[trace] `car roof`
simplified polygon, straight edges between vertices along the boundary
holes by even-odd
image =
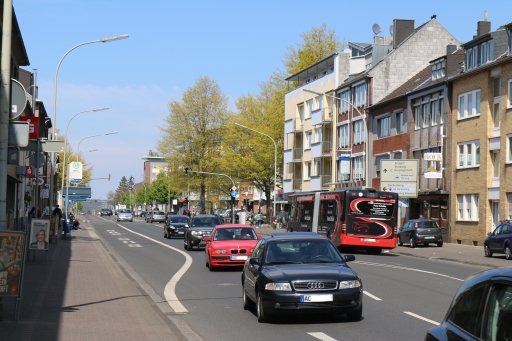
[[[430,222],[432,221],[437,222],[436,220],[430,219],[412,219],[410,220],[406,221],[408,222],[410,221],[415,222]]]
[[[322,239],[327,239],[327,238],[318,234],[314,232],[279,232],[277,233],[273,233],[271,236],[267,236],[265,239],[269,240],[274,239]]]
[[[249,228],[253,229],[253,227],[251,225],[247,224],[224,224],[222,225],[217,225],[216,229],[217,228]]]
[[[195,217],[193,218],[209,217],[211,218],[214,217],[218,218],[218,216],[213,214],[198,214],[192,217]]]

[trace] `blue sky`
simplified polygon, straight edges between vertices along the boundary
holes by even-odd
[[[506,0],[488,2],[478,1],[334,1],[280,1],[276,0],[238,1],[91,0],[12,0],[30,62],[27,70],[37,69],[39,95],[51,117],[53,110],[53,89],[55,70],[60,59],[71,47],[84,42],[127,33],[131,37],[117,42],[91,44],[77,48],[66,57],[59,70],[57,90],[57,127],[63,132],[68,121],[75,113],[100,107],[110,107],[108,111],[81,114],[70,123],[68,139],[75,150],[82,137],[118,130],[117,135],[87,139],[82,142],[80,150],[100,149],[86,154],[86,160],[94,165],[94,178],[112,177],[111,182],[100,180],[91,182],[93,197],[105,199],[108,191],[117,188],[121,177],[133,175],[137,181],[142,181],[143,165],[142,158],[151,149],[156,151],[156,142],[160,136],[159,127],[168,113],[167,105],[170,100],[181,100],[182,92],[194,84],[198,77],[207,75],[219,83],[232,104],[240,95],[259,92],[259,82],[264,81],[275,68],[283,68],[282,59],[287,47],[301,42],[300,34],[325,22],[329,28],[335,29],[337,36],[348,41],[371,42],[373,38],[372,24],[379,23],[383,35],[388,35],[388,29],[394,18],[415,20],[415,27],[427,21],[433,14],[437,14],[437,20],[461,42],[471,40],[476,31],[477,21],[484,19],[484,10],[488,10],[492,30],[512,20],[512,1]]]

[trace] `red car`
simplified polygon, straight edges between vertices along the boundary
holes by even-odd
[[[243,267],[247,258],[249,257],[260,238],[252,226],[243,224],[224,224],[217,226],[209,237],[203,237],[206,243],[205,254],[206,265],[211,272],[220,267]]]

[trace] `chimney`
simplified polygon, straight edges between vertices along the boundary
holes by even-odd
[[[399,45],[414,32],[414,20],[398,19],[393,19],[393,48],[395,48]]]
[[[446,75],[450,75],[461,67],[461,63],[463,62],[465,58],[465,54],[461,53],[453,54],[453,52],[450,52],[452,48],[453,47],[456,51],[457,47],[457,46],[453,44],[449,44],[451,45],[447,45],[446,66]]]
[[[451,42],[448,46],[447,44],[446,54],[448,55],[452,54],[457,50],[457,46]]]
[[[490,32],[491,28],[491,22],[489,21],[478,21],[477,26],[477,37],[479,37],[486,34]]]

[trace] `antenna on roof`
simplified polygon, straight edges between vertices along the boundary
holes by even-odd
[[[488,12],[486,9],[484,12],[484,20],[487,21],[488,21]]]
[[[389,30],[390,35],[393,36],[393,25],[390,25]]]
[[[373,24],[372,29],[375,35],[377,35],[381,32],[380,27],[378,24]]]

